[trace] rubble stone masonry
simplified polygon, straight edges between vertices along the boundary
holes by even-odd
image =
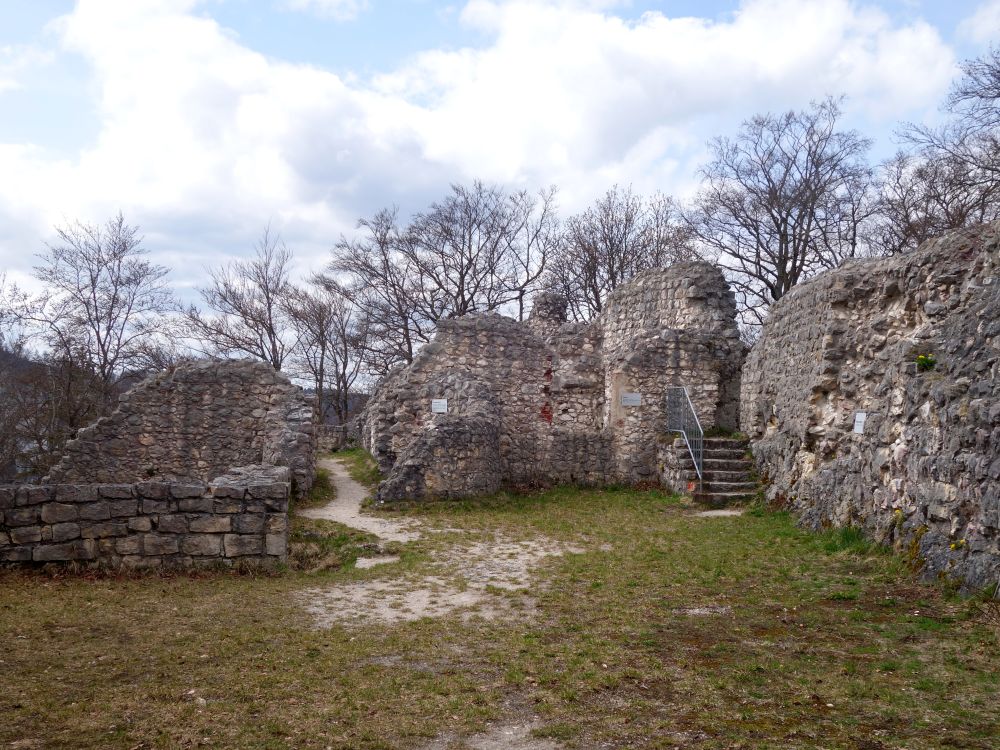
[[[641,273],[611,294],[601,315],[586,324],[566,323],[566,302],[549,293],[535,300],[530,318],[523,323],[495,314],[470,315],[440,322],[435,340],[420,350],[411,364],[390,374],[379,386],[360,418],[362,439],[387,477],[376,493],[379,502],[465,496],[493,492],[503,487],[568,483],[657,482],[674,438],[666,431],[666,388],[687,385],[704,427],[737,427],[739,379],[744,352],[736,327],[734,297],[721,273],[708,263],[693,262]]]
[[[997,584],[1000,565],[1000,223],[955,233],[925,243],[917,252],[886,259],[852,261],[799,286],[774,305],[760,339],[748,356],[742,379],[741,424],[753,442],[753,454],[770,498],[798,512],[805,523],[814,527],[857,525],[911,556],[928,574],[954,576],[971,588]]]

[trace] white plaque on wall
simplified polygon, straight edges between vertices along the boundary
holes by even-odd
[[[853,432],[859,434],[863,433],[868,413],[860,411],[855,413],[853,428]]]
[[[448,399],[432,399],[431,408],[431,413],[438,413],[443,414],[448,412]]]
[[[637,407],[642,405],[642,398],[640,393],[635,393],[621,392],[621,405],[624,407]]]

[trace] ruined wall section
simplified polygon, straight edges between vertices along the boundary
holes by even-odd
[[[804,523],[815,527],[856,525],[868,528],[879,540],[919,554],[929,575],[952,574],[973,587],[995,584],[1000,573],[1000,259],[1000,223],[954,233],[924,244],[917,252],[885,260],[853,261],[794,289],[773,307],[761,338],[749,356],[742,378],[741,428],[750,435],[759,471],[768,480],[768,496],[799,512]],[[917,355],[929,355],[937,364],[925,370],[917,365]],[[854,432],[857,413],[866,415],[859,432]]]
[[[669,387],[685,385],[704,428],[736,429],[738,423],[739,379],[745,351],[735,323],[736,309],[734,295],[719,270],[704,261],[677,264],[664,271],[645,271],[610,295],[600,319],[603,335],[604,421],[614,436],[613,448],[618,476],[629,481],[653,481],[658,475],[664,451],[675,435],[666,432],[666,392]],[[622,406],[621,393],[641,393],[641,407]]]
[[[190,480],[207,481],[235,467],[259,464],[289,466],[296,494],[307,492],[312,483],[314,460],[312,409],[301,389],[265,363],[246,360],[193,360],[145,379],[123,395],[114,413],[81,430],[75,440],[68,442],[63,456],[44,481],[55,484],[76,484]]]
[[[526,324],[493,314],[468,316],[442,322],[435,340],[423,348],[409,366],[394,372],[379,386],[360,420],[362,439],[387,477],[376,497],[383,502],[481,494],[506,486],[527,486],[557,483],[603,484],[618,481],[655,481],[659,473],[660,443],[665,434],[665,388],[670,385],[688,385],[701,408],[706,429],[722,418],[724,426],[735,426],[739,371],[744,351],[735,326],[735,302],[721,274],[706,263],[691,263],[642,274],[613,294],[604,313],[589,324],[565,324],[565,300],[551,293],[540,296]],[[631,390],[643,393],[643,405],[621,407],[620,393]],[[448,414],[432,414],[432,399],[448,399]]]

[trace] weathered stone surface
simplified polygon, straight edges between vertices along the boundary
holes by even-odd
[[[284,557],[287,553],[287,538],[285,534],[268,534],[265,538],[265,553],[270,556]]]
[[[105,522],[101,523],[80,524],[80,534],[83,539],[99,539],[103,538],[124,536],[128,534],[128,528],[126,523],[112,522]]]
[[[56,503],[48,503],[42,506],[41,515],[41,519],[44,523],[53,524],[76,520],[78,516],[78,506],[74,504]]]
[[[219,557],[222,553],[222,536],[214,536],[206,534],[199,534],[181,537],[180,548],[182,553],[189,555]]]
[[[258,535],[249,535],[227,534],[224,537],[224,551],[227,558],[243,556],[257,556],[263,554],[264,544],[264,540]]]
[[[83,430],[67,445],[61,461],[52,469],[45,482],[99,485],[102,496],[111,499],[124,499],[133,486],[112,483],[141,482],[138,492],[149,499],[165,499],[169,491],[175,499],[202,497],[204,490],[197,482],[205,482],[236,467],[259,464],[289,467],[296,494],[305,494],[311,485],[314,472],[314,442],[311,405],[300,388],[265,363],[247,360],[195,360],[182,363],[141,382],[121,397],[117,411]],[[149,482],[162,478],[170,482]],[[160,494],[152,485],[160,484]]]
[[[266,518],[261,514],[237,514],[232,517],[232,531],[241,534],[255,534],[263,532]],[[229,528],[220,528],[219,531],[229,531]],[[229,517],[220,520],[229,521]]]
[[[142,535],[144,554],[149,555],[167,555],[177,553],[179,548],[178,537],[170,535],[156,534],[150,533]]]
[[[81,528],[79,524],[75,523],[57,523],[52,525],[52,535],[51,540],[54,542],[64,542],[79,538],[81,535]]]
[[[35,524],[39,521],[40,515],[40,509],[36,506],[31,507],[15,508],[8,509],[4,513],[5,524],[9,527],[30,526]]]
[[[532,486],[559,482],[589,484],[656,480],[665,447],[666,388],[687,385],[704,426],[737,427],[740,368],[745,353],[736,328],[734,296],[720,272],[707,263],[680,263],[668,269],[643,272],[611,294],[601,315],[588,325],[565,323],[565,301],[551,294],[538,298],[527,324],[496,315],[472,315],[440,322],[436,339],[419,352],[410,366],[393,372],[381,383],[360,418],[362,440],[387,478],[376,494],[380,502],[491,493],[503,486]],[[623,405],[622,396],[633,392],[643,395],[640,406]],[[447,399],[447,413],[431,413],[432,399]]]
[[[25,526],[12,528],[8,531],[12,544],[16,545],[33,543],[42,541],[42,528],[38,526]]]
[[[741,428],[753,439],[758,471],[768,480],[768,495],[799,512],[803,521],[812,526],[862,524],[880,540],[908,548],[915,540],[928,575],[948,574],[963,579],[970,588],[995,584],[1000,572],[1000,269],[1000,223],[950,234],[924,244],[918,251],[886,260],[852,261],[792,290],[774,306],[743,371]],[[936,364],[921,370],[917,356],[930,355]],[[858,412],[867,414],[862,426],[855,427]]]
[[[205,533],[222,533],[229,532],[232,528],[233,524],[230,515],[224,515],[220,516],[212,515],[208,515],[191,519],[189,526],[190,532]],[[259,519],[262,526],[263,518],[258,516],[253,516]],[[242,529],[236,529],[238,532]]]
[[[158,532],[163,533],[187,533],[189,529],[189,523],[187,517],[181,513],[177,515],[160,515],[156,521],[156,527]]]
[[[97,501],[99,502],[85,503],[79,505],[78,517],[82,520],[94,521],[95,520],[105,520],[110,519],[110,507],[108,501]]]
[[[90,560],[96,557],[95,545],[93,540],[78,540],[61,544],[52,544],[35,547],[32,553],[32,559],[37,562],[80,560]]]

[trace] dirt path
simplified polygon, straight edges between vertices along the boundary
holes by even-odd
[[[339,461],[327,458],[317,461],[318,466],[329,471],[336,491],[335,499],[324,507],[302,511],[301,515],[308,518],[330,520],[374,534],[384,541],[392,541],[404,543],[416,540],[421,536],[415,522],[402,522],[375,516],[363,512],[361,506],[369,494],[369,490],[349,476],[346,467]]]

